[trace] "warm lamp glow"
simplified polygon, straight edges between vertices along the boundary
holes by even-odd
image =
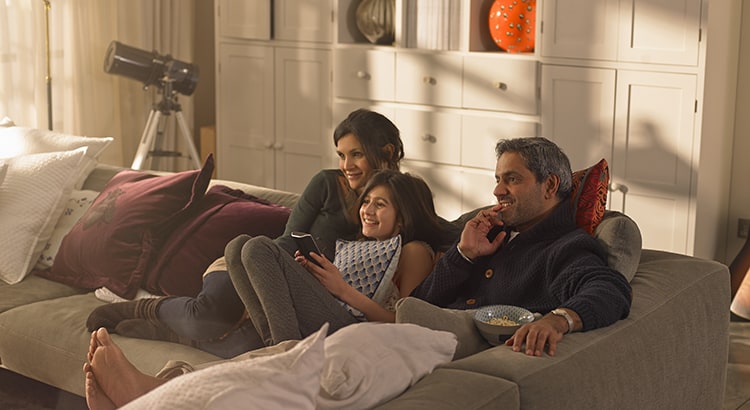
[[[750,319],[750,275],[746,275],[737,292],[734,298],[730,307],[731,312],[737,315],[746,319]]]

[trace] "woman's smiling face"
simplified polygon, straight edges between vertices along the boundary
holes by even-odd
[[[393,202],[390,189],[385,186],[380,185],[373,188],[366,194],[360,207],[359,213],[362,226],[362,234],[366,237],[378,240],[385,240],[394,237],[399,233],[398,212]]]
[[[353,134],[348,134],[337,141],[336,151],[339,158],[339,168],[343,173],[346,178],[351,189],[359,193],[363,189],[367,182],[375,171],[367,159],[359,139]]]

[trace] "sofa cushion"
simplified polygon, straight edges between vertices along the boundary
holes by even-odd
[[[47,269],[52,267],[56,255],[61,244],[62,240],[93,203],[93,202],[100,192],[88,190],[73,190],[68,198],[60,216],[50,236],[37,261],[35,269]]]
[[[602,220],[595,230],[594,236],[606,250],[608,256],[607,261],[609,266],[622,274],[630,282],[635,275],[639,264],[642,251],[642,238],[637,224],[629,216],[617,211],[606,211]]]
[[[187,209],[204,195],[213,169],[213,158],[209,156],[202,169],[158,176],[135,171],[123,171],[114,176],[88,210],[63,240],[51,270],[42,276],[74,286],[91,289],[105,286],[120,297],[131,299],[142,285],[144,276],[153,257],[159,252],[161,244]]]
[[[286,207],[280,206],[222,185],[213,185],[207,193],[188,210],[182,214],[178,223],[166,240],[159,253],[146,271],[145,289],[153,293],[169,295],[196,296],[202,288],[202,276],[208,266],[218,258],[224,255],[224,248],[229,241],[241,234],[256,236],[263,235],[274,239],[283,233],[291,210]]]
[[[93,292],[51,299],[16,307],[0,314],[0,360],[4,366],[32,378],[82,396],[84,395],[84,379],[81,370],[89,345],[90,335],[85,326],[86,319],[91,311],[104,303],[95,298]],[[165,342],[123,337],[115,334],[111,337],[123,350],[125,354],[139,370],[152,375],[156,374],[169,359],[182,360],[195,364],[216,361],[220,358],[203,351],[183,345]]]
[[[0,281],[0,313],[21,306],[44,300],[54,299],[78,294],[85,293],[85,290],[73,287],[40,277],[32,273],[21,282],[10,285]]]
[[[71,192],[85,153],[85,147],[69,151],[34,154],[5,159],[8,169],[0,190],[0,279],[10,284],[19,282],[31,271],[48,240]]]

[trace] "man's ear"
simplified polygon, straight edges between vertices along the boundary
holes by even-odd
[[[560,186],[560,178],[557,174],[552,174],[547,177],[544,185],[545,187],[545,192],[550,198],[556,196]]]

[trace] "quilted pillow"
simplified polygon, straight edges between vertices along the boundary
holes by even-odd
[[[88,137],[65,134],[53,131],[15,126],[0,127],[0,158],[5,158],[23,155],[74,150],[81,147],[87,147],[85,156],[75,177],[74,189],[80,189],[89,173],[95,168],[102,153],[114,140],[110,137]]]
[[[273,204],[238,190],[221,185],[216,185],[211,187],[204,197],[182,215],[178,224],[171,233],[164,244],[155,263],[147,271],[145,289],[153,293],[183,296],[196,296],[202,288],[202,276],[208,266],[218,258],[224,255],[224,248],[229,241],[241,234],[256,236],[264,235],[272,239],[283,234],[290,212],[289,208]]]
[[[595,229],[602,221],[606,207],[609,178],[608,162],[603,158],[596,164],[586,169],[577,171],[573,173],[571,194],[571,203],[575,212],[576,222],[577,226],[594,235]]]
[[[381,241],[351,241],[337,240],[334,265],[338,267],[347,283],[366,296],[383,306],[389,296],[393,277],[397,267],[401,249],[401,237],[398,235],[387,240]],[[356,309],[341,302],[355,316],[363,321],[364,315]]]
[[[48,240],[71,192],[87,148],[79,148],[71,151],[31,154],[5,159],[7,166],[6,175],[0,187],[0,279],[10,284],[20,282],[31,271]]]
[[[130,170],[122,171],[112,178],[88,210],[65,237],[56,256],[51,270],[39,274],[49,279],[80,288],[93,289],[105,286],[121,298],[132,299],[143,283],[143,277],[154,255],[158,253],[164,240],[184,212],[194,203],[204,196],[213,170],[213,157],[209,155],[202,169],[157,176]]]

